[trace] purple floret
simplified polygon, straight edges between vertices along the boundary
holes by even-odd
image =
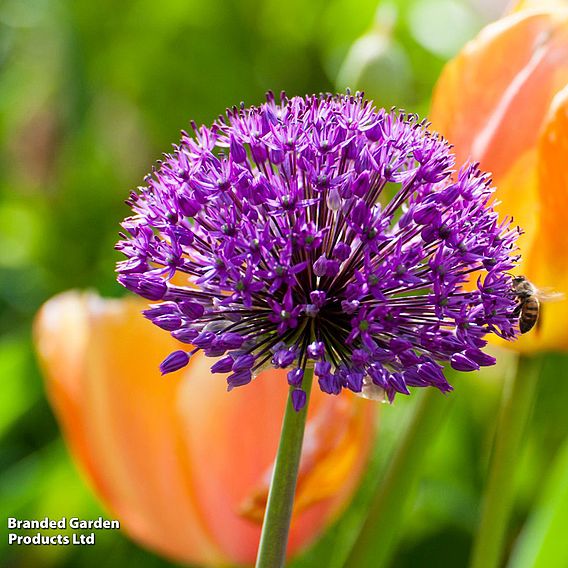
[[[124,239],[116,246],[128,257],[118,265],[119,281],[134,293],[161,302],[145,312],[146,317],[182,341],[195,345],[192,352],[176,351],[160,367],[164,373],[182,368],[196,350],[221,359],[213,363],[212,372],[229,373],[228,389],[247,384],[264,366],[286,367],[296,409],[306,404],[302,388],[306,367],[314,366],[321,390],[336,395],[344,388],[357,392],[379,387],[391,402],[396,393],[409,394],[409,387],[433,386],[444,392],[451,390],[440,363],[447,362],[457,370],[470,371],[495,362],[483,350],[488,332],[510,340],[516,336],[515,298],[511,293],[511,271],[518,261],[516,240],[520,230],[498,216],[492,207],[493,191],[489,176],[472,163],[456,170],[450,145],[414,115],[378,110],[361,95],[327,95],[287,98],[283,93],[279,101],[269,92],[265,105],[230,109],[209,128],[193,125],[194,136],[184,133],[180,145],[161,162],[138,193],[132,193],[129,202],[135,214],[124,221]]]

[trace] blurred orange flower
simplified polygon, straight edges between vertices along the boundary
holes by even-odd
[[[517,6],[518,11],[488,26],[446,66],[436,86],[431,113],[432,124],[455,146],[458,164],[468,159],[480,162],[482,169],[492,172],[497,191],[496,196],[501,203],[498,209],[502,214],[512,215],[525,232],[519,242],[524,261],[519,271],[540,288],[550,288],[568,295],[568,176],[566,169],[568,150],[568,11],[562,7],[563,2],[547,2],[548,8],[534,9],[535,3],[528,1]],[[556,304],[543,307],[540,328],[521,337],[512,347],[522,352],[568,349],[568,301]]]
[[[164,378],[159,375],[158,364],[177,343],[139,315],[146,303],[137,299],[104,300],[91,293],[68,292],[50,300],[40,312],[35,323],[35,341],[45,375],[47,392],[73,455],[86,472],[100,497],[135,540],[177,561],[214,565],[253,562],[257,549],[272,464],[276,451],[287,390],[286,380],[277,376],[285,371],[270,370],[246,388],[227,393],[224,378],[210,375],[209,363],[198,354],[186,370]],[[295,552],[313,541],[349,499],[360,478],[369,453],[376,405],[352,396],[331,397],[313,389],[288,552]]]

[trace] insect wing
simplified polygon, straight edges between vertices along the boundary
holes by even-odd
[[[549,302],[556,302],[561,301],[565,299],[565,294],[557,291],[551,288],[544,288],[536,290],[536,295],[539,301],[548,303]]]

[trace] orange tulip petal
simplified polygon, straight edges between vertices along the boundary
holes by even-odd
[[[534,187],[526,180],[537,175],[529,166],[536,164],[533,153],[548,108],[556,92],[568,82],[568,15],[565,10],[539,13],[518,14],[503,19],[487,27],[453,60],[446,66],[436,86],[431,114],[432,123],[455,147],[458,165],[469,159],[481,162],[482,169],[492,172],[494,181],[498,189],[497,197],[502,203],[500,210],[514,217],[517,224],[528,229],[534,225]],[[523,253],[532,237],[529,233],[521,245]]]
[[[498,209],[503,214],[511,215],[526,232],[519,243],[524,260],[521,269],[538,287],[551,287],[565,293],[568,289],[568,263],[564,261],[568,247],[568,234],[565,229],[568,206],[568,179],[565,168],[568,134],[566,115],[566,91],[559,92],[568,82],[568,11],[560,6],[561,2],[539,3],[538,10],[528,9],[538,7],[531,1],[518,3],[518,13],[489,26],[447,66],[437,86],[433,103],[432,122],[455,146],[459,162],[468,158],[480,161],[482,168],[492,171],[497,189],[496,198],[502,202]],[[567,301],[550,306],[542,305],[540,326],[508,346],[522,352],[563,349],[568,345],[568,330],[565,324],[568,313]]]
[[[544,258],[547,262],[543,269],[554,275],[563,274],[568,271],[568,263],[554,265],[556,260],[566,256],[568,249],[568,233],[566,229],[568,206],[568,171],[567,167],[568,151],[568,85],[555,96],[549,110],[545,124],[540,136],[538,148],[539,156],[538,168],[539,178],[539,189],[541,208],[539,234],[544,242],[535,249],[535,259]],[[545,249],[544,254],[541,253],[542,244]]]
[[[333,405],[327,404],[315,416],[311,416],[306,432],[296,491],[293,514],[295,530],[305,520],[303,513],[316,504],[324,504],[326,508],[333,515],[334,509],[344,504],[344,497],[350,494],[366,461],[367,451],[372,438],[364,433],[371,431],[375,413],[377,408],[375,404],[345,392],[341,397],[335,398]],[[240,508],[244,516],[259,523],[262,521],[269,491],[270,477],[273,466],[272,462],[261,483],[245,500]],[[352,440],[361,440],[361,446],[353,444]],[[296,531],[292,530],[292,539]]]
[[[295,506],[295,514],[299,514],[314,503],[321,502],[333,498],[330,503],[332,507],[342,504],[341,495],[350,493],[357,478],[365,463],[367,447],[359,448],[351,443],[352,439],[366,440],[367,444],[372,440],[364,435],[371,428],[376,403],[359,398],[352,400],[355,396],[345,392],[346,396],[335,399],[338,403],[326,411],[335,415],[332,420],[314,420],[313,428],[306,433],[307,442],[312,444],[312,453],[302,457],[306,464],[302,463],[298,483]]]
[[[266,371],[244,388],[233,390],[228,396],[225,392],[225,381],[220,377],[209,377],[210,361],[202,357],[192,364],[193,381],[186,384],[179,402],[180,421],[186,434],[187,454],[207,456],[207,467],[195,469],[194,482],[209,528],[231,557],[245,563],[253,560],[256,552],[262,515],[255,514],[249,508],[262,504],[267,491],[280,433],[280,423],[288,390],[284,371]],[[349,444],[358,457],[351,460],[352,470],[341,469],[343,473],[325,498],[316,497],[294,517],[290,535],[289,549],[301,548],[322,530],[322,518],[329,518],[351,493],[362,470],[373,431],[374,406],[365,401],[354,401],[347,397],[330,397],[315,387],[313,391],[309,409],[307,430],[298,488],[298,498],[307,493],[302,489],[306,478],[310,478],[331,446],[336,446],[346,433],[350,433]],[[345,459],[342,450],[328,457],[327,466],[333,468]],[[330,431],[327,436],[313,435],[319,424],[323,428]],[[226,466],[231,463],[239,464],[239,473]],[[218,523],[218,515],[223,515],[227,522]],[[242,539],[244,533],[250,538]]]
[[[210,361],[198,353],[184,371],[160,378],[157,364],[180,344],[142,318],[143,300],[102,300],[92,294],[66,293],[49,301],[42,309],[36,321],[35,332],[39,355],[47,377],[47,390],[72,451],[89,474],[98,491],[134,538],[174,559],[211,565],[232,562],[253,562],[259,540],[261,515],[253,523],[243,511],[243,505],[266,490],[277,447],[283,408],[288,390],[284,371],[267,370],[248,386],[227,394],[224,378],[210,374]],[[353,491],[362,471],[370,447],[376,405],[343,397],[330,397],[315,389],[312,398],[298,490],[299,503],[292,524],[289,551],[308,544]]]
[[[195,468],[193,482],[205,521],[224,550],[230,551],[230,556],[240,562],[249,562],[254,559],[259,537],[259,526],[239,516],[239,505],[248,491],[255,485],[273,459],[277,447],[280,425],[278,417],[282,415],[287,390],[281,371],[273,376],[264,376],[243,388],[226,393],[226,384],[223,377],[217,376],[212,377],[209,371],[210,361],[201,357],[192,362],[192,381],[185,384],[181,391],[178,406],[180,429],[184,432],[185,454],[202,457],[206,462]],[[219,523],[219,517],[223,518],[225,522]]]
[[[538,155],[539,197],[541,208],[537,237],[529,254],[526,270],[527,276],[540,287],[554,289],[568,297],[568,233],[566,229],[568,208],[568,172],[566,165],[568,154],[568,87],[565,87],[554,99],[548,113],[544,128],[541,133],[538,146]],[[568,317],[568,299],[554,304],[543,303],[541,307],[542,319],[540,330],[519,342],[519,348],[524,350],[565,349],[568,344],[568,328],[566,324]]]
[[[88,472],[99,493],[134,538],[171,557],[183,560],[215,564],[226,561],[199,520],[200,516],[188,480],[190,472],[180,456],[181,440],[175,416],[170,410],[183,378],[181,374],[165,379],[158,374],[157,367],[163,356],[175,347],[175,341],[140,317],[145,303],[137,300],[103,301],[93,295],[70,292],[54,298],[41,309],[35,328],[39,355],[47,376],[47,390],[71,449]]]
[[[550,103],[556,92],[568,82],[568,16],[564,13],[548,13],[510,16],[486,27],[459,55],[446,66],[436,86],[431,113],[432,124],[455,145],[459,164],[470,158],[480,162],[483,169],[491,171],[496,179],[508,171],[516,159],[536,144],[540,127]]]

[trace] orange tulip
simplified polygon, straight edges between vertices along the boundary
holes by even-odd
[[[524,260],[518,272],[526,275],[539,288],[549,287],[568,295],[568,177],[566,173],[568,142],[567,98],[568,70],[568,10],[561,8],[562,2],[548,2],[549,8],[524,10],[520,8],[534,6],[535,2],[525,1],[519,7],[519,11],[487,27],[446,66],[436,86],[431,115],[432,124],[455,146],[458,164],[468,159],[480,162],[482,169],[492,172],[502,215],[511,215],[526,232],[519,242]],[[512,347],[523,352],[568,349],[568,301],[563,301],[553,306],[543,306],[540,328],[521,337]]]
[[[139,315],[145,304],[138,299],[104,300],[91,293],[68,292],[50,300],[41,310],[35,324],[36,345],[45,374],[47,391],[69,447],[109,510],[122,522],[122,527],[137,541],[175,560],[212,565],[253,562],[256,553],[271,469],[277,447],[287,389],[284,371],[266,371],[248,386],[227,394],[223,377],[210,375],[210,362],[198,354],[184,371],[165,378],[159,375],[158,364],[178,343]],[[288,552],[293,553],[312,541],[348,501],[360,478],[370,449],[376,406],[356,397],[331,397],[314,391],[309,413]]]

